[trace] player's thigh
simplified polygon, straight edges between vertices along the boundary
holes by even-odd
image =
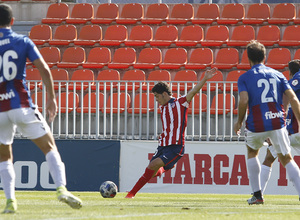
[[[163,161],[165,165],[164,164],[164,169],[167,170],[172,169],[178,161],[180,159],[181,159],[184,154],[184,147],[180,145],[173,145],[165,147],[165,150],[162,156],[160,157]]]
[[[34,145],[38,146],[45,155],[50,151],[53,150],[57,150],[57,149],[53,136],[51,132],[49,132],[43,136],[36,139],[30,139],[36,144]]]
[[[300,155],[300,133],[296,133],[289,136],[290,141],[290,145],[294,148],[298,155]]]
[[[24,136],[30,139],[36,139],[41,137],[50,132],[50,129],[47,123],[44,118],[41,114],[37,109],[27,108],[20,108],[10,112],[10,117],[14,122],[15,123],[22,134]]]
[[[245,128],[245,133],[246,145],[250,148],[254,150],[259,150],[263,145],[263,144],[268,137],[267,132],[252,132],[246,129]]]
[[[9,118],[8,112],[0,112],[0,144],[9,145],[13,143],[13,138],[15,133],[16,127],[16,126]]]
[[[286,128],[285,127],[280,129],[274,130],[269,132],[269,136],[273,146],[277,154],[282,154],[283,156],[289,154],[291,150],[290,146],[290,142]]]

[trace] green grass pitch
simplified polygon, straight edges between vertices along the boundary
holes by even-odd
[[[83,200],[83,208],[79,210],[73,210],[65,204],[60,203],[57,199],[54,191],[17,191],[16,194],[18,202],[18,212],[15,214],[0,214],[0,219],[7,220],[74,220],[115,219],[144,219],[142,220],[167,219],[169,220],[176,219],[196,220],[201,219],[235,219],[239,220],[250,219],[261,219],[265,220],[272,219],[285,219],[289,220],[296,219],[300,219],[300,204],[298,196],[269,195],[265,195],[265,205],[255,205],[249,206],[246,201],[252,195],[204,194],[182,194],[142,193],[138,193],[134,199],[125,199],[125,193],[118,193],[116,197],[112,199],[106,199],[102,198],[99,192],[74,192],[74,194]],[[5,197],[3,192],[0,194],[2,209],[4,209],[5,203]]]

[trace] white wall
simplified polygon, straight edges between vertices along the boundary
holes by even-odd
[[[185,158],[180,159],[176,167],[170,171],[172,176],[163,174],[162,178],[158,178],[156,183],[148,183],[140,192],[175,193],[211,193],[234,194],[251,194],[251,189],[246,169],[246,148],[243,143],[231,142],[187,142],[185,152]],[[157,145],[157,141],[121,141],[120,178],[120,191],[124,192],[130,190],[143,173],[149,162],[148,158],[148,154],[155,152]],[[273,171],[268,185],[265,194],[276,194],[297,195],[296,191],[290,182],[281,175],[281,180],[279,177],[280,170],[278,160],[273,164]],[[263,147],[260,152],[260,161],[263,161],[266,151],[266,147]],[[284,183],[287,181],[287,185],[280,186],[279,181]],[[201,163],[201,158],[205,158],[204,162]],[[286,172],[282,172],[284,175]]]

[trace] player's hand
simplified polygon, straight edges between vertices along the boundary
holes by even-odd
[[[47,102],[46,111],[48,116],[48,120],[50,123],[53,122],[56,115],[57,110],[57,106],[56,99],[48,99]]]
[[[242,125],[241,123],[236,122],[234,125],[234,132],[238,135],[240,135],[241,131],[240,129]]]
[[[217,70],[219,70],[215,67],[211,69],[205,71],[205,75],[204,78],[205,76],[207,80],[211,78],[215,75],[217,74]]]

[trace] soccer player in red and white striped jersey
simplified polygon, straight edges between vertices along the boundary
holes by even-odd
[[[162,127],[162,132],[159,138],[159,145],[156,152],[152,158],[148,166],[145,170],[145,172],[125,198],[134,198],[135,194],[153,177],[162,175],[167,170],[172,169],[177,162],[184,154],[185,135],[185,131],[187,124],[187,115],[189,104],[193,98],[201,89],[208,79],[212,78],[216,73],[216,68],[205,71],[205,75],[203,78],[193,89],[188,92],[188,94],[177,99],[172,97],[171,91],[167,83],[163,82],[159,82],[151,89],[156,98],[156,101],[160,104]]]

